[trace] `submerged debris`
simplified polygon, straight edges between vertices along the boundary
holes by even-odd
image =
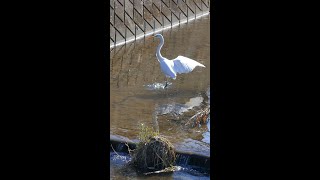
[[[209,118],[208,118],[210,115],[210,106],[207,107],[203,109],[201,109],[186,122],[185,125],[191,125],[193,127],[198,126],[202,124],[207,124]]]
[[[210,87],[206,92],[201,95],[195,96],[197,97],[190,98],[190,100],[184,104],[176,103],[165,104],[161,105],[157,105],[155,111],[155,116],[159,117],[165,120],[171,120],[182,125],[194,127],[199,127],[202,125],[207,125],[210,119]]]
[[[168,173],[181,170],[183,168],[179,166],[171,166],[162,170],[150,172],[144,173],[146,175],[153,174],[164,173]]]

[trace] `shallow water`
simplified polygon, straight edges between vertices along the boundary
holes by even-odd
[[[197,111],[210,105],[208,101],[210,95],[210,14],[199,19],[172,29],[167,30],[160,33],[164,36],[165,42],[160,54],[169,59],[173,59],[180,55],[188,57],[204,64],[207,68],[196,67],[193,72],[186,74],[179,74],[176,80],[169,79],[168,88],[164,88],[165,82],[165,77],[161,70],[155,55],[157,45],[159,44],[159,40],[149,37],[112,50],[110,62],[111,67],[110,72],[110,134],[123,136],[134,141],[138,139],[139,127],[140,124],[151,126],[155,129],[159,130],[160,134],[168,138],[178,150],[192,152],[209,156],[210,134],[208,128],[209,124],[191,128],[192,127],[184,125]],[[116,179],[118,173],[114,170],[117,165],[122,166],[115,161],[111,168],[111,174]],[[162,178],[167,179],[176,179],[171,176],[178,176],[185,171],[179,171]]]
[[[129,179],[135,180],[142,179],[152,180],[153,179],[163,180],[174,179],[178,179],[191,180],[195,179],[202,180],[209,180],[210,178],[209,174],[204,173],[190,167],[175,166],[175,168],[174,172],[159,173],[151,174],[147,175],[139,174],[132,168],[128,166],[126,166],[127,164],[130,160],[130,156],[124,153],[110,153],[110,179],[116,180]]]

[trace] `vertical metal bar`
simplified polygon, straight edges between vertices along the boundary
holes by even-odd
[[[145,20],[143,24],[144,24],[144,37],[146,33],[146,25]]]
[[[193,0],[193,1],[195,5],[195,20],[196,18],[196,9],[197,9],[195,1]]]
[[[171,30],[172,28],[172,14],[173,12],[171,10]]]
[[[127,28],[125,26],[125,45],[126,47],[126,43],[127,39],[126,41]]]
[[[171,13],[171,29],[172,27],[172,14],[173,16],[172,12],[173,14],[171,4],[171,0],[169,0],[169,6],[170,8],[169,9]]]
[[[145,37],[146,27],[145,23],[144,14],[144,0],[142,0],[142,15],[144,30],[144,39]]]
[[[188,16],[189,18],[188,13],[188,5],[187,8],[187,24],[188,22]]]
[[[164,18],[162,12],[163,12],[162,9],[162,0],[161,0],[160,13],[161,11],[162,21],[162,27],[164,27]]]
[[[134,28],[135,30],[135,41],[136,39],[136,35],[137,33],[136,32],[137,26],[136,23]]]
[[[113,17],[114,15],[114,27],[115,37],[114,46],[116,46],[116,40],[117,42],[116,37],[116,32],[115,27],[116,29],[115,15],[116,12],[115,11],[116,10],[115,6],[115,2],[114,0],[114,4],[113,8],[114,6],[114,11],[112,12],[114,12]]]
[[[125,2],[127,1],[124,1],[124,7],[123,5],[124,11],[124,18],[125,32],[125,45],[126,43],[127,39],[126,41],[127,37],[127,30],[125,18],[125,13],[126,15],[125,10]]]
[[[202,7],[203,2],[201,0],[201,6],[200,4],[201,8],[202,14],[203,16],[203,5]]]
[[[156,30],[155,22],[155,18],[154,21],[154,26],[153,30],[154,28],[154,33],[152,34],[155,34],[155,28]]]
[[[152,14],[153,22],[154,20],[153,25],[153,35],[154,35],[156,27],[155,26],[155,19],[154,14]],[[151,4],[151,11],[154,12],[153,9],[153,1]],[[154,38],[153,37],[153,39],[154,39]]]
[[[134,14],[135,10],[135,0],[133,0],[133,20],[135,27],[134,25],[135,32],[134,37],[135,35],[135,41],[136,39],[136,27],[137,29],[135,22],[134,17],[135,19],[135,12]]]
[[[172,27],[172,12],[173,14],[171,4],[171,0],[169,0],[169,9],[171,13],[171,29]]]

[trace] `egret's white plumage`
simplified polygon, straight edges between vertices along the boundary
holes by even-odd
[[[169,60],[161,55],[160,51],[164,43],[164,39],[162,35],[161,34],[157,34],[153,37],[156,37],[160,39],[160,43],[157,48],[156,56],[160,64],[161,69],[167,78],[169,77],[173,79],[176,79],[177,74],[186,73],[192,72],[194,68],[198,66],[202,67],[206,67],[204,65],[196,61],[189,58],[183,56],[179,56],[176,58],[172,60]]]

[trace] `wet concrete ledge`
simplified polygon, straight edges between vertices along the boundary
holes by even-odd
[[[184,152],[178,151],[176,150],[177,159],[176,160],[176,165],[185,166],[191,166],[192,168],[199,169],[206,172],[210,172],[210,157],[208,156],[201,155],[188,152]],[[127,144],[131,150],[136,148],[136,142],[133,142],[133,141],[123,137],[114,136],[110,136],[110,143],[112,147],[110,147],[110,152],[113,152],[113,149],[117,152],[129,153],[128,148],[125,144]]]

